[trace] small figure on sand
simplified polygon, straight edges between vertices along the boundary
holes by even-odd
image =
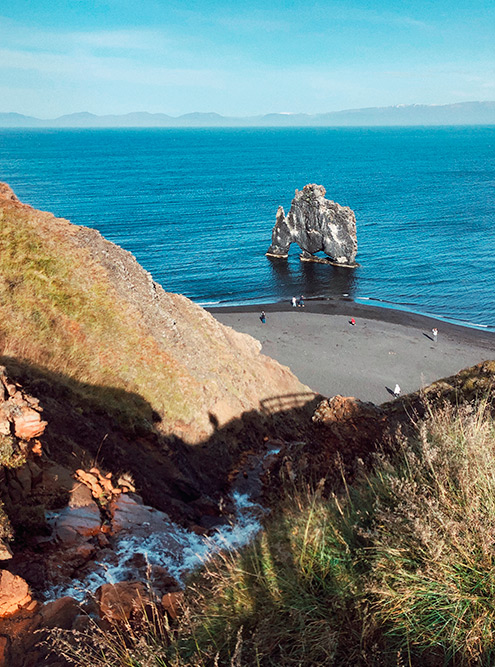
[[[292,307],[296,307],[297,305],[297,300],[295,296],[293,297],[292,297],[291,301]]]
[[[264,311],[261,311],[260,318],[261,321],[264,325],[266,322],[266,316]]]
[[[436,327],[431,329],[432,333],[434,342],[437,342],[438,330]]]
[[[356,322],[354,318],[352,317],[349,322],[352,326],[355,326]]]
[[[394,390],[394,397],[397,398],[399,397],[401,393],[401,389],[398,383],[396,383]]]
[[[305,306],[304,301],[305,296],[301,295],[297,303],[298,307],[303,307]]]

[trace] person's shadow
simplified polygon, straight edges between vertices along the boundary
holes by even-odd
[[[394,392],[390,387],[386,386],[385,388],[390,395],[395,396],[395,393]]]
[[[427,338],[433,342],[434,340],[434,338],[428,334],[423,332],[423,335]]]

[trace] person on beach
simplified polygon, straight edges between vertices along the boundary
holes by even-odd
[[[353,326],[355,326],[356,322],[354,318],[352,317],[350,321],[348,322]]]
[[[399,397],[401,393],[401,389],[398,383],[396,383],[394,390],[394,397],[397,398]]]
[[[292,297],[291,301],[292,307],[296,307],[297,305],[297,301],[296,297]]]
[[[264,324],[266,323],[266,316],[264,311],[262,311],[260,317],[261,322]]]
[[[437,342],[438,330],[436,327],[432,329],[432,331],[434,342]]]
[[[302,294],[299,299],[297,304],[299,307],[303,307],[305,306],[304,301],[304,297]]]

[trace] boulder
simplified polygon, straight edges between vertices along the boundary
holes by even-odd
[[[67,507],[62,510],[55,521],[54,530],[54,534],[57,540],[67,546],[72,545],[82,540],[84,541],[98,534],[101,528],[101,520],[99,508],[93,500],[92,503],[81,507]]]
[[[277,212],[276,223],[272,231],[272,243],[267,252],[268,256],[287,258],[291,243],[296,242],[302,250],[301,260],[329,263],[339,266],[356,267],[357,241],[355,213],[348,207],[344,207],[325,198],[325,188],[321,185],[307,184],[302,191],[296,190],[289,213],[285,216],[284,209],[280,206]],[[314,254],[322,250],[330,259],[319,258]]]
[[[31,408],[23,405],[20,410],[20,414],[13,416],[15,435],[22,440],[30,440],[38,437],[44,433],[47,422],[41,420],[40,413]]]
[[[149,592],[144,583],[139,581],[128,581],[114,584],[103,584],[96,592],[96,597],[100,618],[112,622],[120,622],[128,620],[137,613],[143,610],[143,607],[151,601]]]
[[[174,620],[178,617],[184,597],[184,593],[181,591],[176,591],[164,594],[161,601],[162,606],[172,620]]]
[[[66,596],[44,604],[41,610],[42,624],[43,628],[54,628],[71,629],[75,620],[81,612],[79,605],[71,596]]]
[[[13,574],[6,570],[0,570],[0,617],[4,617],[9,616],[15,613],[20,609],[30,607],[33,602],[27,582],[19,576]]]
[[[94,502],[92,493],[90,488],[82,483],[76,482],[70,492],[69,502],[69,506],[73,508],[78,507],[94,506]]]
[[[122,531],[129,531],[136,536],[143,536],[148,535],[154,531],[162,533],[172,526],[170,519],[167,515],[151,507],[142,504],[140,497],[135,494],[122,494],[114,498],[108,507],[111,517],[111,525],[112,533],[116,533]]]

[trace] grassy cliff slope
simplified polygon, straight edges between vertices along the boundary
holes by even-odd
[[[278,419],[290,430],[290,420],[277,417],[278,411],[304,407],[314,396],[288,369],[261,354],[259,342],[220,324],[207,312],[181,295],[166,293],[138,263],[130,253],[103,238],[96,230],[80,227],[20,203],[7,185],[0,185],[0,360],[11,378],[20,382],[29,394],[40,399],[48,425],[42,444],[52,459],[70,469],[103,463],[110,472],[131,471],[146,502],[178,516],[198,517],[184,505],[195,501],[204,493],[212,496],[228,487],[228,475],[242,451],[257,449],[271,432],[266,423]]]
[[[6,185],[0,186],[0,222],[2,229],[0,244],[0,348],[5,356],[16,357],[87,384],[118,388],[137,394],[148,403],[148,410],[130,399],[118,409],[130,419],[152,421],[152,409],[161,417],[161,431],[176,434],[190,442],[196,442],[211,434],[214,423],[221,425],[245,411],[258,408],[261,401],[285,394],[301,394],[307,391],[288,370],[260,354],[259,343],[219,324],[207,313],[184,297],[166,293],[136,261],[132,255],[102,238],[97,231],[72,225],[68,222],[20,203]]]

